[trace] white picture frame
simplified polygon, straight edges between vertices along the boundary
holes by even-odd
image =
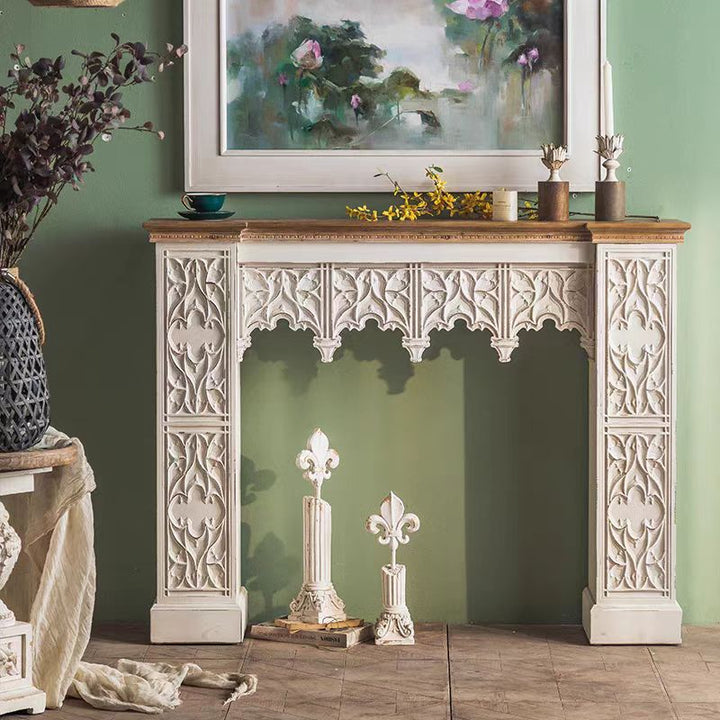
[[[546,179],[547,172],[540,161],[540,150],[489,150],[470,152],[405,151],[401,153],[352,150],[227,150],[224,146],[225,103],[224,98],[225,44],[222,24],[226,0],[184,0],[185,41],[189,48],[185,68],[185,189],[189,192],[384,192],[389,189],[386,179],[373,177],[380,171],[388,172],[406,189],[423,190],[431,187],[424,177],[424,168],[432,163],[443,167],[449,190],[509,188],[535,192],[539,180]],[[605,58],[605,0],[565,0],[565,141],[568,146],[570,161],[563,167],[563,177],[576,192],[593,191],[601,166],[595,153],[596,137],[601,131],[601,68]]]

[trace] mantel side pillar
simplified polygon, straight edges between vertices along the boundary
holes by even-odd
[[[675,508],[676,438],[675,401],[675,326],[676,312],[675,263],[676,247],[666,245],[599,245],[597,249],[596,360],[591,366],[591,418],[590,521],[590,554],[589,583],[583,595],[583,625],[592,644],[680,644],[682,613],[675,596]]]
[[[239,433],[239,370],[232,351],[236,341],[234,314],[236,291],[234,266],[235,246],[230,244],[157,244],[158,423],[157,540],[158,589],[156,602],[151,611],[151,640],[155,643],[241,643],[247,622],[247,602],[245,590],[240,586]]]

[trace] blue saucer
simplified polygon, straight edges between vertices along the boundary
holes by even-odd
[[[184,218],[192,221],[209,220],[222,220],[227,219],[235,215],[234,211],[201,212],[190,211],[181,211],[177,213]]]

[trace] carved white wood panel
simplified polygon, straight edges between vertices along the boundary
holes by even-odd
[[[666,439],[663,433],[618,433],[608,434],[606,451],[607,471],[608,541],[607,556],[607,591],[668,591],[667,503],[668,485]]]
[[[638,416],[667,416],[669,357],[667,345],[668,321],[668,293],[669,259],[664,255],[649,258],[609,259],[607,267],[608,289],[608,304],[607,315],[609,344],[607,359],[607,415],[619,417]]]
[[[225,593],[228,587],[227,485],[228,481],[226,435],[221,432],[193,432],[169,431],[167,435],[167,487],[166,491],[167,555],[167,589],[169,593],[176,591],[219,591]]]
[[[338,337],[343,330],[361,330],[369,320],[375,320],[380,330],[400,330],[406,338],[411,336],[412,309],[412,299],[411,268],[407,267],[372,268],[354,267],[346,267],[333,269],[332,310],[334,335]]]
[[[465,268],[429,267],[422,270],[422,314],[421,325],[423,338],[427,338],[432,330],[451,330],[457,321],[464,321],[469,330],[489,330],[494,338],[502,335],[501,317],[502,303],[501,296],[500,269],[495,266],[478,266]]]
[[[159,267],[164,296],[160,320],[163,364],[158,379],[164,389],[161,414],[162,446],[161,469],[164,480],[157,499],[162,509],[158,530],[164,561],[159,578],[159,601],[201,592],[211,600],[232,595],[231,582],[235,575],[230,566],[232,529],[228,525],[232,516],[230,486],[232,474],[230,426],[233,407],[230,383],[233,372],[229,362],[232,272],[229,249],[196,250],[188,249],[162,251]]]
[[[224,415],[227,411],[227,358],[226,345],[228,300],[227,295],[227,262],[223,254],[213,257],[190,256],[182,257],[167,256],[165,265],[166,325],[167,348],[166,353],[166,412],[170,415]]]
[[[310,329],[315,336],[314,343],[321,353],[323,361],[330,362],[340,344],[343,330],[360,330],[373,319],[381,330],[399,330],[413,361],[418,363],[430,343],[430,332],[437,329],[450,330],[457,321],[464,321],[470,330],[489,330],[501,362],[508,362],[517,345],[520,330],[540,330],[549,319],[561,330],[579,330],[582,346],[591,354],[593,350],[593,269],[586,265],[522,267],[505,264],[455,266],[424,264],[357,266],[324,264],[283,268],[241,265],[239,269],[241,302],[238,352],[240,360],[251,343],[251,333],[257,329],[273,329],[281,318],[293,329]]]
[[[242,267],[241,296],[242,320],[240,346],[241,360],[245,349],[250,345],[250,334],[255,330],[273,330],[281,319],[287,321],[291,330],[311,330],[317,338],[323,334],[323,308],[324,310],[322,272],[321,267],[300,268]]]
[[[599,314],[605,345],[598,394],[603,407],[598,442],[604,453],[603,493],[605,550],[604,596],[625,595],[652,598],[674,598],[674,408],[672,367],[674,322],[672,249],[607,247],[602,249],[602,285],[600,289],[603,305]]]
[[[522,330],[530,330],[539,331],[547,321],[551,321],[559,331],[576,330],[580,333],[582,345],[591,356],[593,349],[593,272],[591,268],[534,267],[530,266],[523,268],[513,267],[510,271],[511,298],[509,331],[512,339]]]

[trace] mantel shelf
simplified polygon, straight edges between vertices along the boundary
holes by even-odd
[[[635,244],[682,243],[690,224],[675,220],[649,221],[630,221],[619,223],[573,221],[562,223],[527,221],[508,223],[504,222],[452,220],[420,221],[409,223],[366,223],[348,220],[252,220],[196,221],[165,219],[154,219],[144,224],[152,242],[172,243],[203,242],[282,242],[435,243],[554,243],[583,242],[599,244],[611,243]]]

